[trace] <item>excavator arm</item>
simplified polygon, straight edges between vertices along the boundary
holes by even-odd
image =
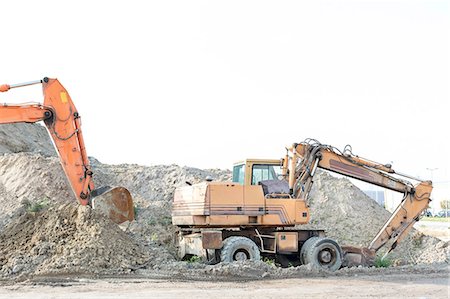
[[[83,205],[90,205],[110,217],[114,222],[119,223],[134,219],[134,206],[129,191],[123,187],[94,189],[93,174],[86,151],[81,128],[81,118],[68,92],[57,79],[45,78],[37,81],[13,85],[0,85],[0,91],[4,92],[13,88],[37,84],[42,84],[43,88],[44,100],[43,104],[35,103],[13,105],[5,104],[0,104],[0,124],[23,122],[31,123],[40,121],[44,122],[57,150],[64,171],[77,200]]]
[[[349,253],[359,254],[363,256],[362,260],[370,261],[381,247],[389,243],[387,254],[404,238],[411,229],[431,200],[432,182],[422,180],[397,172],[389,165],[385,165],[355,156],[351,151],[351,147],[347,147],[343,152],[331,146],[322,144],[312,139],[289,147],[285,162],[286,169],[289,169],[289,186],[294,197],[307,200],[313,183],[313,178],[318,167],[323,169],[379,186],[404,194],[401,202],[367,248],[360,249],[347,247]],[[417,184],[412,184],[409,180],[415,180]]]
[[[28,104],[16,105],[0,104],[1,107],[0,112],[0,124],[13,123],[22,122],[33,123],[39,121],[45,120],[51,116],[51,112],[43,107],[42,105],[38,104]]]

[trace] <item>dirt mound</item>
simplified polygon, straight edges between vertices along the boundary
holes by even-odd
[[[229,178],[230,172],[222,170],[203,170],[187,167],[158,165],[146,167],[137,165],[105,165],[92,158],[95,183],[97,187],[108,185],[126,187],[131,191],[136,207],[137,215],[136,220],[130,225],[129,230],[130,235],[150,251],[154,250],[159,251],[160,258],[169,261],[175,258],[171,255],[175,252],[174,241],[174,229],[171,225],[170,213],[172,196],[176,187],[184,185],[186,180],[194,183],[204,180],[208,177],[218,180],[224,180]],[[40,154],[30,153],[0,155],[0,198],[2,202],[0,206],[0,229],[26,211],[27,207],[32,208],[38,205],[47,206],[62,203],[75,203],[76,200],[68,184],[58,158],[54,157],[44,157]]]
[[[56,202],[75,202],[75,197],[71,191],[66,179],[59,161],[56,157],[47,157],[34,153],[21,153],[19,154],[8,154],[0,155],[0,197],[1,201],[0,210],[0,228],[13,219],[20,212],[24,202],[28,202],[31,204],[40,203],[46,205]]]
[[[34,153],[20,153],[18,154],[6,154],[0,155],[0,197],[2,201],[0,208],[0,225],[9,219],[20,206],[22,201],[26,200],[32,202],[40,201],[55,202],[68,202],[76,201],[57,157],[47,157]],[[171,165],[142,166],[130,164],[112,165],[103,164],[91,157],[96,187],[107,186],[123,186],[130,190],[139,208],[146,209],[150,204],[165,205],[169,205],[176,187],[183,185],[188,181],[195,183],[210,177],[215,180],[226,180],[230,178],[230,172],[225,170],[202,170],[194,168]]]
[[[335,177],[326,172],[320,171],[315,175],[314,182],[309,201],[311,217],[310,224],[318,228],[326,228],[327,235],[337,240],[342,244],[352,243],[356,246],[368,246],[367,242],[371,240],[377,231],[385,222],[389,218],[390,213],[379,205],[353,184],[348,179]]]
[[[46,128],[38,124],[17,123],[15,124],[4,124],[0,126],[0,153],[36,152],[46,156],[55,156],[56,152],[51,141]]]
[[[177,165],[166,165],[144,166],[133,164],[110,165],[101,163],[98,160],[91,158],[91,162],[94,172],[94,180],[99,186],[110,185],[123,186],[130,190],[134,196],[145,200],[170,202],[175,189],[180,186],[186,185],[186,182],[195,183],[203,181],[208,177],[217,181],[231,180],[231,172],[227,170],[213,169],[202,170],[197,168],[187,167],[181,167]]]
[[[26,213],[9,224],[0,235],[0,272],[3,276],[25,274],[89,273],[94,274],[107,274],[127,272],[148,262],[150,257],[149,252],[132,239],[117,226],[108,219],[96,213],[91,208],[82,206],[72,203],[49,209],[41,213]]]
[[[124,186],[131,191],[136,204],[137,218],[128,228],[128,235],[135,241],[145,247],[149,254],[153,253],[155,263],[166,264],[174,261],[175,246],[174,237],[175,228],[171,224],[171,201],[175,187],[184,185],[186,180],[195,183],[203,180],[208,176],[216,180],[226,180],[230,178],[230,172],[221,170],[203,170],[173,165],[145,166],[124,164],[120,165],[104,165],[93,158],[92,163],[97,186],[110,185]],[[326,229],[328,235],[342,244],[367,246],[390,214],[347,180],[334,177],[321,171],[316,177],[311,198],[311,223],[309,227]],[[47,203],[76,202],[67,183],[58,159],[54,157],[44,157],[38,154],[23,153],[0,155],[0,195],[3,203],[1,207],[0,224],[9,223],[25,211],[23,200],[36,203],[44,199]],[[410,263],[422,263],[449,262],[449,244],[413,231],[393,252],[392,256],[399,264]]]
[[[188,277],[197,273],[204,275],[251,277],[256,276],[288,277],[312,271],[305,266],[288,270],[279,270],[263,262],[244,264],[224,264],[213,266],[195,263],[177,262],[174,257],[174,228],[171,224],[171,203],[174,190],[186,182],[197,183],[209,177],[218,181],[230,180],[231,172],[227,170],[204,170],[174,165],[141,166],[129,164],[107,165],[91,158],[96,186],[123,186],[130,190],[136,204],[137,219],[124,232],[108,220],[100,217],[87,207],[78,207],[63,172],[58,157],[49,157],[54,151],[44,127],[37,125],[21,124],[7,127],[8,136],[4,126],[0,126],[0,152],[7,152],[0,156],[0,247],[0,274],[4,276],[26,274],[75,273],[105,274],[127,272],[142,267],[138,272],[179,273]],[[311,224],[303,227],[324,228],[328,235],[342,244],[367,246],[388,218],[390,214],[347,180],[334,177],[321,171],[316,177],[311,197]],[[413,231],[393,252],[392,257],[400,263],[449,263],[449,244]],[[37,205],[54,207],[37,214],[29,213]],[[10,154],[18,151],[34,151],[39,153]]]
[[[342,245],[368,246],[387,220],[391,214],[345,178],[338,178],[322,171],[316,174],[314,183],[310,198],[310,207],[311,217],[310,224],[304,227],[325,229],[328,236],[336,240]],[[431,263],[450,262],[450,249],[449,242],[443,242],[436,238],[424,235],[413,229],[394,251],[389,256],[399,264],[414,263]]]

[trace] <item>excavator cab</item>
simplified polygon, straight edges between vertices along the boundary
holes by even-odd
[[[233,172],[232,181],[239,184],[244,185],[259,185],[260,181],[273,180],[281,180],[283,177],[283,168],[281,160],[265,159],[247,159],[247,160],[235,163],[233,167]]]

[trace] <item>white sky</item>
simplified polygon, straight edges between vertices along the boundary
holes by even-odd
[[[396,170],[425,178],[432,178],[427,168],[433,168],[433,180],[450,191],[450,138],[448,121],[450,109],[450,22],[449,1],[131,1],[2,1],[0,23],[2,29],[0,83],[15,83],[56,76],[69,91],[82,117],[88,154],[106,163],[176,164],[207,168],[230,168],[233,162],[249,157],[278,158],[284,155],[284,146],[311,137],[340,148],[351,143],[355,154],[384,163],[391,162]],[[41,88],[36,86],[13,90],[0,96],[0,102],[42,101]]]

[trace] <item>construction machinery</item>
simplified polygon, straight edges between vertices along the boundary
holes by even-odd
[[[432,189],[432,181],[425,181],[394,171],[391,166],[378,163],[354,155],[348,145],[343,152],[333,147],[310,139],[289,147],[284,158],[276,160],[248,159],[234,165],[232,182],[215,182],[209,181],[176,189],[173,202],[172,222],[179,228],[179,257],[198,255],[211,262],[259,259],[261,255],[276,259],[282,264],[310,264],[330,270],[336,270],[343,266],[372,265],[377,253],[383,246],[387,247],[386,255],[397,246],[428,206]],[[405,194],[402,201],[372,241],[368,247],[341,246],[335,241],[326,237],[323,230],[302,229],[302,224],[308,223],[310,216],[308,200],[316,172],[319,168]]]
[[[110,187],[94,188],[93,173],[87,155],[82,133],[80,115],[67,91],[57,79],[45,78],[41,80],[11,85],[0,85],[0,92],[5,92],[11,89],[36,84],[42,84],[44,97],[43,103],[4,104],[0,104],[0,124],[15,123],[21,122],[32,123],[43,121],[54,143],[66,176],[77,199],[81,205],[90,205],[117,223],[134,220],[134,210],[133,201],[129,191],[122,187]]]

